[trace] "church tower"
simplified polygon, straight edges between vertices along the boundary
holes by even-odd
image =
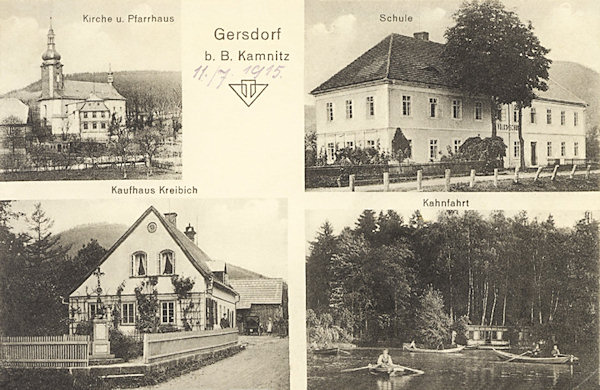
[[[54,39],[55,37],[52,27],[52,18],[50,18],[50,25],[47,36],[47,49],[42,55],[41,75],[42,87],[42,99],[60,97],[59,91],[62,91],[64,85],[62,69],[63,65],[60,63],[61,55],[56,51]]]

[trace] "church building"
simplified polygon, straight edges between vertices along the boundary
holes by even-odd
[[[443,44],[430,41],[428,32],[418,32],[412,37],[392,33],[313,90],[311,94],[315,97],[317,152],[327,158],[328,163],[334,163],[337,150],[344,148],[374,148],[389,154],[396,129],[400,128],[411,144],[411,156],[407,162],[424,163],[439,161],[444,155],[457,152],[461,144],[470,137],[490,137],[492,133],[490,98],[482,95],[469,96],[451,81],[443,60]],[[577,163],[585,158],[585,114],[586,103],[550,78],[548,91],[538,91],[531,107],[524,109],[522,119],[526,166]],[[505,166],[519,165],[519,146],[514,106],[503,106],[498,114],[497,133],[508,147]]]
[[[42,91],[39,101],[40,118],[43,126],[48,126],[51,130],[52,135],[65,137],[69,135],[77,136],[84,140],[89,139],[101,142],[107,142],[110,136],[109,129],[111,122],[125,124],[126,106],[126,100],[116,89],[113,85],[113,74],[109,67],[107,82],[97,82],[65,80],[63,74],[63,66],[60,55],[55,46],[55,35],[51,24],[47,36],[47,49],[42,55],[41,75]]]

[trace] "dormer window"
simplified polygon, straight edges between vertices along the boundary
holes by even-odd
[[[147,257],[146,253],[142,252],[135,252],[132,257],[132,276],[147,276]]]
[[[174,274],[174,265],[175,267],[174,258],[174,253],[169,250],[165,250],[160,253],[159,258],[159,271],[161,275],[170,275]]]

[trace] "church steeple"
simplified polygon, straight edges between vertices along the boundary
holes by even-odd
[[[62,91],[64,84],[62,70],[63,65],[60,63],[61,55],[56,51],[55,44],[55,35],[52,26],[52,18],[50,18],[50,23],[47,38],[47,49],[42,55],[41,75],[42,81],[42,98],[54,98],[58,91]]]
[[[108,84],[112,85],[113,83],[113,73],[111,68],[111,64],[109,62],[109,66],[107,76],[107,80]]]

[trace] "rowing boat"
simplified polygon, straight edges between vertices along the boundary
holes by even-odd
[[[572,355],[562,355],[555,357],[533,357],[518,355],[494,349],[491,349],[501,358],[512,362],[523,363],[532,363],[555,364],[571,364],[576,362],[580,359]]]
[[[336,355],[339,353],[340,349],[336,347],[332,348],[328,348],[316,349],[312,351],[314,354],[323,355]]]
[[[466,346],[459,345],[458,347],[446,349],[436,350],[438,349],[425,349],[413,347],[405,346],[404,345],[403,349],[411,352],[426,353],[442,353],[440,354],[456,353],[461,352]]]
[[[402,374],[406,371],[402,368],[398,367],[378,367],[372,366],[374,367],[369,368],[369,373],[373,375],[386,376],[395,376],[399,374]]]

